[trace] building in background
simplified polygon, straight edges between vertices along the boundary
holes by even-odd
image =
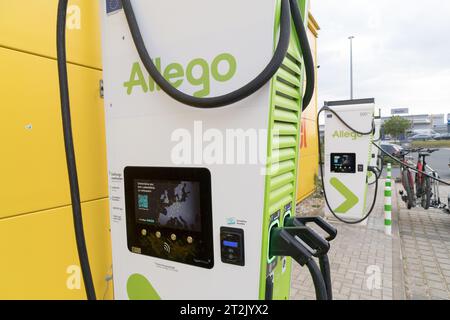
[[[450,112],[447,116],[447,131],[450,132]]]
[[[401,137],[403,139],[416,133],[446,133],[450,132],[450,113],[447,117],[447,120],[445,114],[422,114],[414,115],[394,114],[393,116],[398,116],[409,120],[412,124],[411,129],[407,131],[405,137]],[[391,118],[392,116],[388,117],[381,117],[382,124]],[[382,134],[383,139],[385,134]]]
[[[437,114],[435,115],[431,115],[431,119],[433,128],[432,129],[437,132],[440,133],[445,133],[449,132],[448,129],[447,121],[446,116],[445,114]]]

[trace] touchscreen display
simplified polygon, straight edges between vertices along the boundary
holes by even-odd
[[[154,180],[134,180],[134,185],[136,222],[146,224],[189,231],[200,232],[201,228],[200,203],[200,182],[191,181]]]
[[[353,153],[338,153],[334,154],[335,153],[331,154],[331,172],[351,173],[355,173],[356,165],[356,155]]]

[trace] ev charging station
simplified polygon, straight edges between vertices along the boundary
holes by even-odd
[[[324,154],[324,187],[326,191],[328,207],[328,212],[332,211],[336,215],[347,220],[360,220],[366,215],[366,202],[368,187],[368,172],[372,159],[372,145],[374,126],[374,119],[375,99],[360,99],[358,100],[325,102],[325,132],[324,139],[325,143]]]
[[[308,221],[294,218],[299,137],[303,97],[305,74],[314,69],[306,59],[306,24],[305,1],[288,0],[168,1],[124,1],[102,1],[103,49],[104,81],[115,299],[288,299],[291,279],[291,257],[311,271],[319,300],[331,298],[331,286],[323,280],[329,278],[329,261],[321,259],[321,271],[314,262],[312,257],[323,257],[329,249],[329,243],[305,225],[311,221],[328,232],[330,241],[336,234],[336,230],[319,218]],[[211,108],[200,100],[221,101],[214,98],[253,82],[262,70],[260,75],[269,79],[262,87],[246,94],[244,99],[234,99]],[[286,52],[274,75],[268,76],[267,61],[273,61],[284,45]],[[241,153],[248,155],[248,160],[240,158]],[[247,145],[239,144],[239,140],[249,141]],[[174,89],[184,92],[173,94]]]

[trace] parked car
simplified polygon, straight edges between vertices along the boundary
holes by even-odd
[[[408,136],[413,137],[411,136],[420,135],[429,135],[433,137],[439,135],[439,133],[431,129],[416,129],[414,130],[410,130],[407,132]]]
[[[432,133],[432,138],[438,140],[439,140],[439,139],[441,136],[441,134],[437,133],[433,134]]]
[[[398,157],[403,149],[400,145],[388,143],[381,143],[380,147],[386,152],[393,156]]]
[[[432,140],[433,138],[433,136],[428,134],[419,134],[412,136],[410,139],[413,141],[421,141]]]
[[[450,140],[450,133],[444,133],[446,134],[441,134],[440,136],[435,139],[439,140]]]

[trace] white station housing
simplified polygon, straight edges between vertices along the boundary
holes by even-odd
[[[103,51],[106,120],[115,298],[122,299],[289,299],[291,258],[269,256],[269,228],[283,225],[283,220],[295,206],[297,166],[304,72],[303,60],[298,41],[292,32],[290,47],[282,67],[270,83],[245,100],[223,108],[207,110],[189,107],[176,101],[160,90],[144,68],[132,39],[125,15],[119,1],[102,1]],[[280,1],[268,0],[187,1],[183,0],[137,0],[132,2],[145,45],[161,74],[182,92],[199,97],[214,97],[234,91],[256,77],[266,66],[271,59],[278,40]]]
[[[360,219],[364,216],[366,208],[368,167],[372,158],[371,145],[373,134],[365,135],[357,134],[344,125],[331,111],[325,111],[325,137],[324,160],[324,184],[329,204],[334,213],[348,220],[355,220]],[[326,102],[326,106],[338,114],[346,123],[357,131],[366,133],[373,129],[373,123],[375,104],[374,99],[361,99],[357,100]]]

